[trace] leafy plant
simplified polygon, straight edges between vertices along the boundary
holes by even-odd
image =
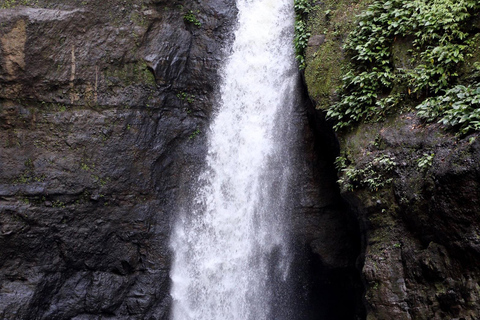
[[[52,207],[57,208],[64,208],[66,207],[65,203],[59,200],[57,200],[52,203]]]
[[[182,92],[177,93],[177,98],[183,101],[186,101],[187,103],[192,104],[195,100],[195,96],[182,91]]]
[[[200,129],[197,128],[189,137],[190,140],[193,139],[201,133]]]
[[[395,109],[400,101],[413,92],[420,92],[424,95],[440,94],[450,87],[458,75],[456,71],[459,64],[465,61],[471,36],[468,32],[467,23],[476,11],[480,9],[480,2],[473,0],[376,0],[359,18],[359,22],[356,28],[349,36],[344,46],[351,63],[349,72],[344,76],[339,101],[328,109],[327,115],[336,120],[335,130],[346,128],[358,122],[381,119],[389,112]],[[413,38],[411,52],[413,68],[405,70],[393,66],[392,50],[393,44],[399,38]],[[390,93],[394,86],[404,87],[403,92]]]
[[[343,156],[338,156],[335,160],[334,162],[336,169],[340,171],[346,168],[347,167],[347,163],[348,159]]]
[[[457,129],[460,134],[466,134],[472,131],[476,131],[480,130],[480,83],[473,86],[469,86],[457,85],[452,88],[447,90],[444,95],[439,96],[426,99],[424,102],[417,106],[417,115],[427,121],[433,121],[439,118],[438,122],[448,127]]]
[[[189,23],[193,24],[198,27],[202,26],[201,25],[201,23],[195,15],[195,13],[191,10],[189,10],[184,16],[184,20]]]
[[[393,178],[389,176],[393,171],[397,165],[394,158],[392,156],[381,154],[373,159],[362,168],[357,168],[352,164],[347,166],[347,160],[343,157],[337,157],[335,163],[340,172],[340,179],[337,181],[343,191],[351,191],[356,188],[365,187],[369,188],[372,191],[376,191],[390,184],[393,180]]]
[[[295,0],[294,3],[294,9],[296,13],[302,15],[310,13],[311,9],[311,1],[309,0]]]
[[[80,168],[84,171],[91,171],[92,169],[89,165],[83,162],[80,164]]]
[[[299,64],[300,69],[305,69],[305,50],[308,44],[308,41],[311,35],[310,31],[307,26],[306,20],[309,13],[311,9],[311,5],[310,0],[294,0],[294,7],[296,15],[295,22],[295,33],[294,40],[295,56]]]
[[[431,167],[433,163],[433,160],[435,155],[434,153],[428,154],[430,153],[424,153],[422,157],[418,159],[417,164],[419,169],[424,170],[425,170]]]

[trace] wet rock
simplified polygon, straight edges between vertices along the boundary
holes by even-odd
[[[322,45],[325,41],[326,37],[324,34],[319,34],[321,35],[313,35],[309,38],[308,42],[308,46],[311,47],[313,47],[316,51],[318,48],[318,47]]]
[[[189,181],[193,178],[205,153],[205,136],[190,137],[197,130],[203,132],[215,100],[213,86],[219,79],[218,68],[228,47],[236,10],[233,2],[228,0],[174,2],[168,1],[64,1],[55,3],[39,0],[31,7],[17,6],[0,12],[0,174],[0,315],[1,319],[168,319],[170,305],[168,272],[170,261],[168,238],[175,214]],[[202,24],[198,27],[189,24],[182,18],[186,10],[195,10]]]
[[[479,319],[478,291],[480,256],[478,231],[480,227],[478,207],[480,201],[479,186],[479,133],[461,136],[438,124],[426,124],[418,119],[413,109],[426,97],[413,94],[383,119],[366,121],[338,134],[341,153],[350,174],[371,170],[365,178],[378,184],[369,186],[354,183],[342,189],[342,195],[356,215],[362,241],[362,249],[358,261],[366,287],[365,293],[366,319]],[[306,51],[305,81],[310,95],[319,109],[327,110],[339,99],[336,89],[342,85],[341,80],[349,69],[350,61],[341,48],[356,22],[355,16],[367,8],[370,2],[347,1],[342,3],[329,2],[316,3],[309,17],[312,35],[326,32],[326,42],[319,47],[308,47]],[[393,40],[391,62],[395,67],[408,70],[415,68],[409,50],[414,39],[397,37]],[[473,63],[478,61],[478,55],[474,54],[460,68],[458,83],[470,83],[474,76]],[[389,172],[371,165],[375,160],[386,156],[395,163]],[[471,20],[472,35],[478,31],[478,16]],[[340,178],[348,178],[343,170],[338,172]],[[391,92],[401,92],[395,85]],[[319,40],[313,37],[312,44]],[[324,12],[334,12],[330,16]],[[317,246],[319,252],[324,250]]]
[[[204,133],[216,99],[214,90],[220,80],[218,70],[229,48],[236,12],[234,0],[177,1],[155,0],[57,1],[37,0],[34,7],[16,6],[0,13],[0,193],[0,319],[168,319],[171,302],[168,273],[170,265],[169,233],[178,210],[189,193],[188,187],[201,168],[206,150]],[[349,209],[339,196],[333,160],[338,150],[336,139],[321,113],[314,111],[309,101],[301,101],[294,120],[306,144],[297,146],[300,156],[294,161],[306,179],[296,188],[292,201],[295,246],[298,250],[298,286],[305,319],[345,319],[361,313],[361,286],[357,264],[360,247],[359,229]],[[194,12],[201,25],[191,24],[183,18],[190,9]],[[320,35],[312,44],[319,45],[325,40]]]

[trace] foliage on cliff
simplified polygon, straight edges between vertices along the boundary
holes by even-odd
[[[360,17],[360,21],[345,43],[345,48],[351,64],[348,72],[344,75],[340,101],[333,105],[328,111],[328,115],[338,121],[334,128],[341,129],[360,121],[378,119],[397,109],[400,101],[405,101],[409,95],[416,93],[418,98],[436,95],[442,95],[452,88],[458,79],[458,68],[477,48],[478,44],[470,27],[472,18],[480,8],[480,3],[470,0],[455,1],[447,0],[434,1],[426,0],[409,1],[399,0],[386,1],[382,0],[374,2]],[[411,48],[408,53],[411,58],[411,68],[395,65],[392,52],[394,41],[411,40]],[[441,107],[438,116],[442,118],[455,105],[446,103]],[[462,128],[463,132],[476,126],[466,123]],[[441,121],[448,125],[456,125],[456,121]],[[474,116],[472,121],[479,120]],[[457,96],[458,100],[462,100],[461,96]],[[432,119],[430,113],[428,119]]]
[[[294,39],[295,55],[296,59],[298,62],[301,69],[305,68],[305,50],[307,46],[310,35],[311,35],[307,26],[306,19],[311,9],[311,5],[309,0],[295,0],[294,4],[295,14],[295,35]]]
[[[480,296],[479,275],[478,233],[480,221],[478,217],[480,145],[480,121],[480,2],[471,0],[326,0],[315,5],[311,11],[308,24],[312,35],[306,49],[305,79],[311,98],[329,115],[338,133],[341,153],[336,162],[340,192],[354,209],[365,236],[363,259],[360,264],[366,285],[365,299],[368,319],[420,319],[475,318],[480,314],[480,307],[477,302]]]
[[[463,133],[478,127],[470,122],[479,120],[464,108],[460,117],[463,122],[451,121],[447,114],[456,112],[457,108],[449,99],[452,93],[459,90],[455,85],[464,84],[468,88],[477,82],[478,75],[473,79],[462,79],[458,71],[463,64],[470,61],[478,49],[478,31],[473,22],[480,9],[480,3],[473,0],[454,1],[450,0],[416,0],[412,1],[398,0],[380,0],[374,2],[358,18],[358,22],[353,31],[349,33],[343,47],[346,58],[341,78],[341,86],[337,92],[339,99],[328,107],[327,115],[336,121],[335,129],[344,129],[362,121],[373,121],[385,118],[390,113],[398,112],[402,101],[402,106],[414,107],[428,97],[445,95],[447,100],[440,99],[435,102],[442,102],[442,106],[437,110],[437,117],[433,118],[431,113],[419,113],[428,120],[435,120],[440,117],[442,124],[459,127]],[[429,101],[419,106],[421,110],[430,105]],[[474,70],[480,70],[480,63],[473,64]],[[470,91],[470,95],[480,96],[475,90]],[[467,103],[458,94],[456,100]]]

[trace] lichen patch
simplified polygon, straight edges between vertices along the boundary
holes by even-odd
[[[25,69],[25,54],[26,32],[26,24],[24,20],[19,20],[15,25],[10,32],[1,37],[0,38],[0,42],[2,47],[3,57],[5,68],[10,80],[14,79],[20,71]]]

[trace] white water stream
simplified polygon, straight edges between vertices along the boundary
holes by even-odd
[[[171,247],[175,255],[171,272],[173,305],[172,320],[256,320],[291,319],[282,308],[272,305],[289,298],[282,284],[288,277],[289,268],[288,225],[289,204],[288,197],[291,179],[289,145],[294,139],[288,125],[295,100],[297,76],[293,50],[293,0],[236,0],[239,12],[232,53],[222,71],[223,79],[220,90],[221,100],[208,132],[208,152],[205,169],[199,178],[192,202],[180,215],[171,239]]]

